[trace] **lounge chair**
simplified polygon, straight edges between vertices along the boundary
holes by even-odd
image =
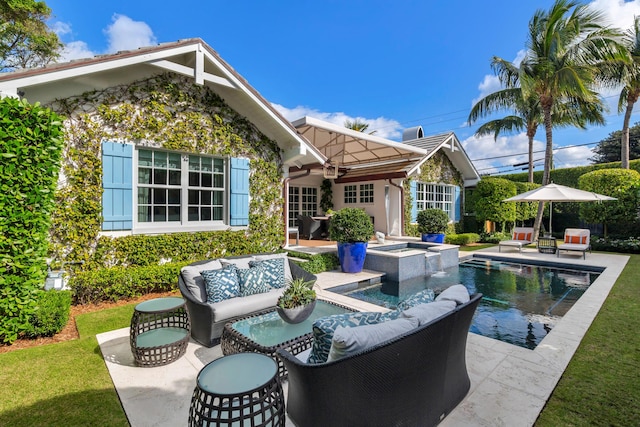
[[[586,252],[588,249],[591,253],[590,240],[590,230],[588,229],[567,228],[565,230],[563,243],[557,245],[557,256],[559,257],[561,250],[582,252],[583,256],[583,259],[586,259]]]
[[[531,244],[533,241],[533,227],[515,227],[513,230],[512,239],[499,242],[499,252],[501,252],[502,246],[515,247],[521,252],[522,251],[522,247]]]

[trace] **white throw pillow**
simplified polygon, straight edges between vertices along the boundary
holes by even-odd
[[[330,350],[327,362],[333,361],[362,351],[381,343],[392,339],[402,334],[418,327],[419,323],[418,318],[399,318],[397,319],[372,325],[367,325],[355,327],[348,327],[338,326],[334,333]]]
[[[419,325],[421,326],[426,324],[437,318],[454,310],[457,302],[448,300],[443,300],[435,302],[420,304],[404,311],[401,313],[401,317],[408,318],[415,318],[419,321]]]
[[[435,301],[449,300],[455,302],[459,305],[468,302],[470,299],[469,293],[466,287],[460,283],[456,285],[452,285],[435,298]]]

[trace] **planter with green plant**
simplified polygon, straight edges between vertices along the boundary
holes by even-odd
[[[362,271],[366,254],[367,245],[374,233],[374,228],[370,217],[363,209],[355,208],[343,208],[331,216],[329,227],[329,236],[331,240],[337,241],[338,253],[342,271],[349,273],[357,273]]]
[[[417,217],[418,229],[422,236],[422,241],[436,243],[444,243],[445,232],[448,226],[449,221],[449,217],[447,213],[439,209],[433,208],[418,211]]]
[[[302,322],[308,318],[314,310],[316,302],[316,293],[313,287],[316,282],[310,281],[305,281],[304,278],[294,278],[288,282],[283,294],[278,299],[276,307],[278,313],[285,322],[293,324]]]

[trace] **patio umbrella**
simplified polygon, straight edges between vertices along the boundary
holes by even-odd
[[[538,188],[515,196],[504,200],[504,201],[531,202],[535,201],[550,202],[549,234],[551,231],[552,209],[553,202],[580,202],[617,200],[616,198],[561,185],[552,183]]]

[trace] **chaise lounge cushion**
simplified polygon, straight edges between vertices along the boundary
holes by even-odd
[[[201,271],[221,269],[223,264],[218,260],[213,260],[196,266],[191,265],[183,267],[181,270],[182,277],[188,289],[196,300],[203,303],[207,301],[208,296],[204,279],[201,275]]]
[[[365,325],[357,327],[348,327],[338,326],[334,333],[330,350],[327,361],[329,362],[357,353],[381,343],[388,341],[419,326],[419,320],[415,317],[402,317],[397,319],[371,325]]]
[[[231,298],[237,297],[240,293],[240,288],[238,278],[237,269],[233,266],[228,266],[215,270],[205,270],[200,273],[206,284],[207,298],[207,303],[216,303]]]
[[[429,303],[421,304],[406,310],[401,313],[401,318],[410,318],[417,319],[419,323],[419,326],[426,324],[439,317],[455,309],[456,305],[455,301],[445,300]]]
[[[470,300],[469,292],[465,286],[461,284],[451,286],[438,295],[435,299],[435,301],[454,301],[458,305],[464,304]]]

